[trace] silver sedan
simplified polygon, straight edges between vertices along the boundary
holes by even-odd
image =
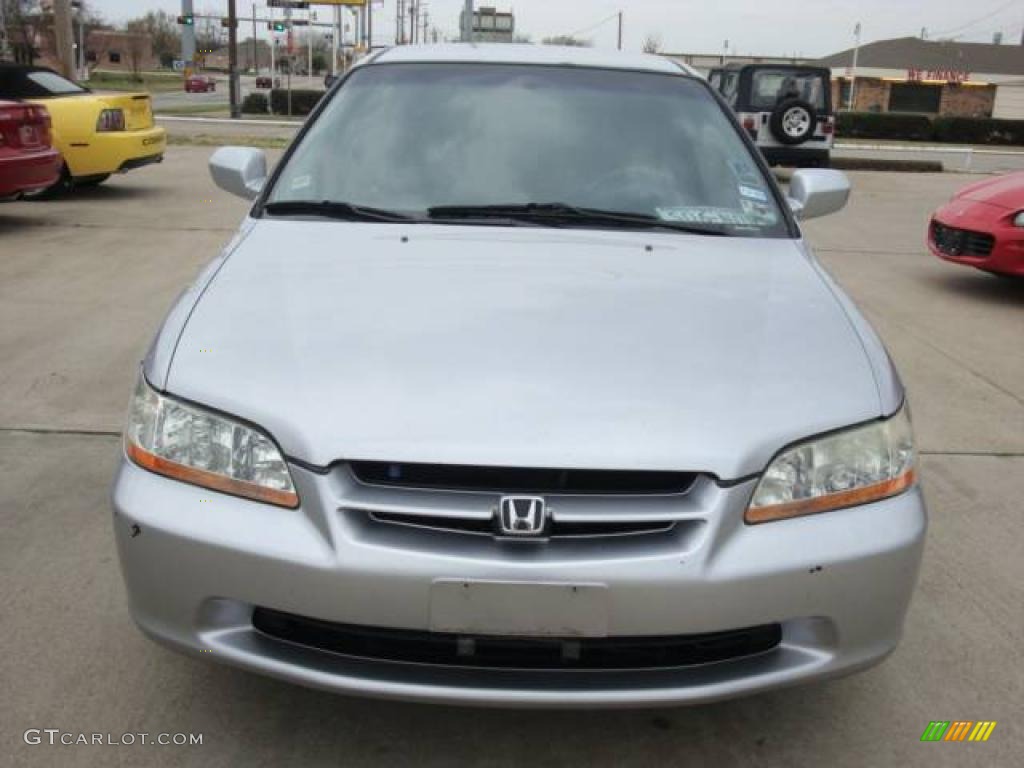
[[[177,650],[335,692],[440,702],[519,706],[626,706],[702,702],[850,673],[879,662],[897,647],[921,558],[927,521],[905,393],[879,338],[809,252],[798,221],[840,210],[850,191],[844,175],[828,170],[798,171],[784,194],[727,107],[695,73],[664,58],[528,45],[400,47],[354,69],[326,96],[272,174],[257,149],[221,148],[210,162],[216,184],[254,202],[237,235],[173,306],[141,365],[113,490],[114,528],[133,615],[144,633]]]

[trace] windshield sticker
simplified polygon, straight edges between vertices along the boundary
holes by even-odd
[[[739,192],[742,197],[764,203],[768,202],[768,196],[764,191],[758,188],[741,184],[739,187]]]
[[[310,174],[304,174],[294,178],[291,184],[291,189],[294,190],[303,189],[310,186],[312,179]]]
[[[777,223],[777,217],[774,208],[766,202],[757,202],[745,199],[741,201],[741,205],[745,213],[752,217],[756,222],[758,226],[770,226]]]
[[[656,212],[659,218],[664,221],[691,224],[710,224],[743,227],[759,226],[763,223],[763,219],[754,213],[743,210],[716,207],[694,206],[672,207],[657,208]]]

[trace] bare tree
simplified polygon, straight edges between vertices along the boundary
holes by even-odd
[[[128,34],[126,40],[127,55],[133,79],[141,81],[141,73],[148,50],[151,46],[149,34],[146,29],[145,21],[137,20],[127,23],[125,29]]]
[[[52,29],[52,14],[44,14],[41,10],[38,0],[0,0],[3,6],[6,38],[16,61],[33,64],[40,53],[38,46],[41,42],[49,21]]]
[[[181,48],[181,35],[174,17],[162,10],[148,12],[144,15],[128,22],[127,26],[148,34],[152,42],[153,53],[159,59],[161,66],[170,68],[173,62]]]
[[[648,35],[644,41],[642,49],[644,53],[653,54],[657,54],[662,52],[662,42],[660,37],[655,35]]]

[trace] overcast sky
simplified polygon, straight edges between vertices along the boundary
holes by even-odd
[[[725,41],[739,54],[823,56],[852,46],[854,26],[861,21],[864,41],[919,34],[924,26],[932,37],[955,37],[960,40],[990,42],[995,31],[1002,31],[1006,40],[1019,43],[1024,25],[1024,0],[865,0],[537,0],[478,0],[477,4],[497,6],[500,10],[515,9],[517,30],[537,41],[546,36],[577,33],[600,47],[616,46],[616,21],[611,17],[621,8],[625,15],[625,48],[638,51],[647,35],[659,37],[665,51],[712,53],[722,51]],[[86,0],[109,21],[117,23],[155,8],[180,13],[181,0]],[[455,35],[463,0],[422,0],[432,22],[442,30]],[[396,0],[385,0],[374,14],[375,42],[381,44],[394,41]],[[224,13],[226,0],[193,0],[196,12]],[[252,0],[237,0],[239,14],[251,15]],[[265,2],[257,2],[257,15],[266,16]],[[328,18],[332,10],[322,7],[321,18]]]

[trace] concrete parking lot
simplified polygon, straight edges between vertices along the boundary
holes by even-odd
[[[215,190],[204,167],[210,148],[171,147],[165,162],[58,201],[0,205],[0,582],[0,680],[0,764],[35,766],[68,765],[347,765],[621,766],[748,765],[1019,765],[1024,746],[1021,700],[1024,689],[1024,515],[1024,285],[940,262],[927,254],[923,240],[928,213],[973,177],[954,175],[853,173],[854,199],[846,212],[806,226],[821,258],[881,332],[910,389],[932,519],[922,573],[900,649],[884,664],[858,676],[714,705],[680,709],[580,712],[470,710],[342,698],[173,654],[141,637],[129,618],[111,534],[106,492],[121,448],[118,436],[138,360],[169,303],[201,266],[228,240],[246,205]],[[30,727],[76,733],[203,733],[202,746],[57,746],[25,744],[23,734]],[[987,744],[921,743],[919,738],[930,720],[994,720],[999,723]]]

